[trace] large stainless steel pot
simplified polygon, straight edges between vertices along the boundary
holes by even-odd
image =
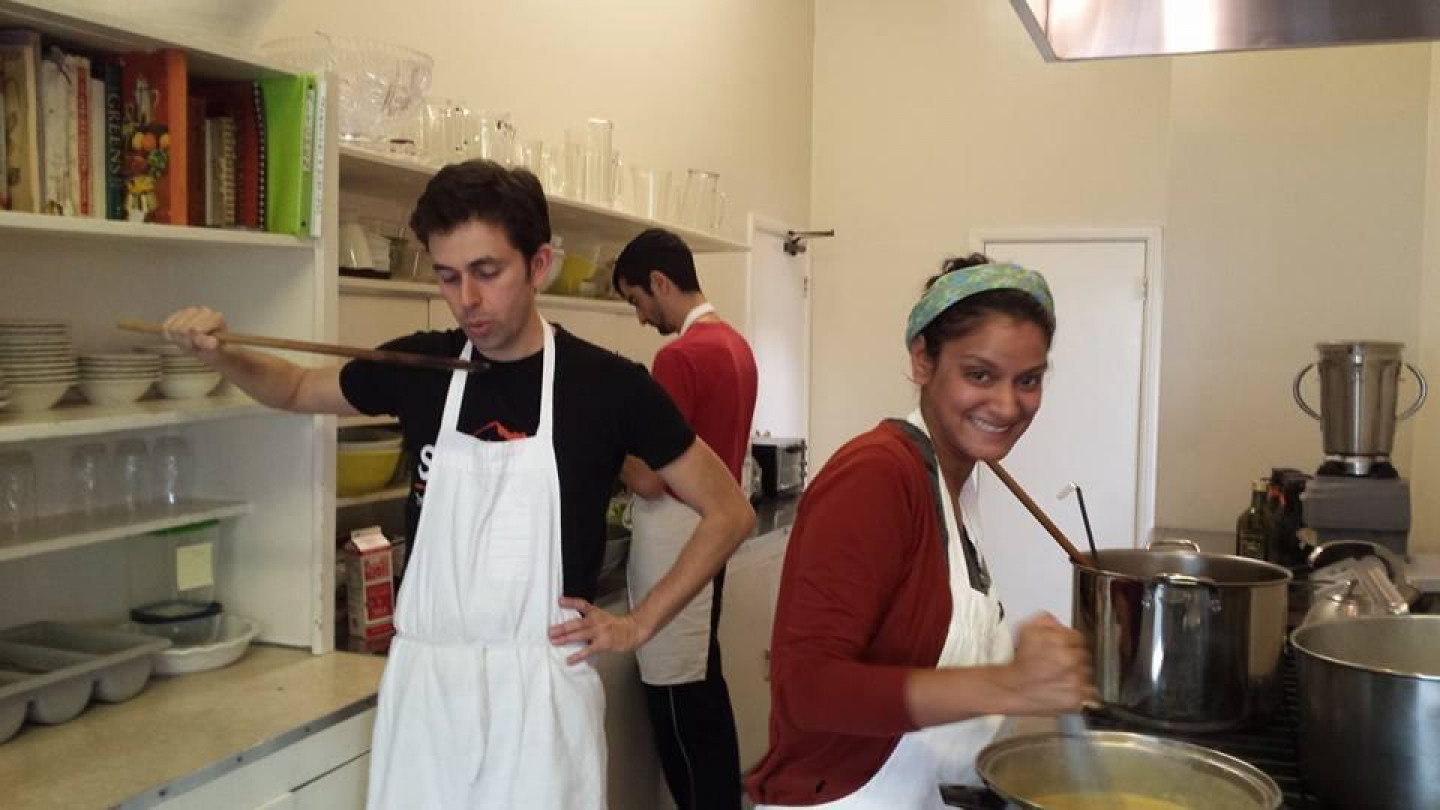
[[[1074,566],[1073,623],[1089,642],[1100,698],[1119,716],[1148,727],[1187,731],[1210,731],[1238,726],[1267,715],[1279,701],[1278,671],[1285,642],[1290,571],[1273,564],[1242,557],[1153,548],[1149,550],[1106,549],[1100,553],[1102,569]]]
[[[1081,737],[1052,733],[1030,734],[1005,739],[987,746],[977,757],[977,772],[992,790],[1022,810],[1046,810],[1045,797],[1064,796],[1072,806],[1112,809],[1125,806],[1121,795],[1138,805],[1144,799],[1168,803],[1178,808],[1205,808],[1209,810],[1273,810],[1281,805],[1282,795],[1275,781],[1243,761],[1201,746],[1142,734],[1118,732],[1091,732]]]
[[[1300,684],[1300,763],[1307,786],[1331,808],[1378,810],[1415,810],[1440,807],[1440,615],[1364,617],[1309,625],[1295,631],[1291,641],[1297,655]]]

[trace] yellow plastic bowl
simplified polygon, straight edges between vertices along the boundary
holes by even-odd
[[[394,478],[401,456],[401,437],[393,431],[371,428],[355,428],[342,430],[339,435],[337,459],[337,495],[345,497],[367,494],[382,489]]]

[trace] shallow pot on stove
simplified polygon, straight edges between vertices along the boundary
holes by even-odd
[[[1279,704],[1279,669],[1285,642],[1290,572],[1281,566],[1244,557],[1202,553],[1191,544],[1175,548],[1174,541],[1145,550],[1103,549],[1098,568],[1073,567],[1073,624],[1089,643],[1100,697],[1114,715],[1146,727],[1182,731],[1212,731],[1235,727],[1267,716]]]
[[[1282,794],[1274,780],[1247,763],[1223,753],[1194,744],[1130,732],[1090,732],[1082,736],[1053,733],[1019,735],[990,744],[977,757],[976,770],[989,788],[1006,800],[1011,810],[1219,810],[1274,810],[1282,805]]]

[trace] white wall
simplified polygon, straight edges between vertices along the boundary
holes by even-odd
[[[1282,464],[1313,471],[1322,454],[1319,425],[1295,407],[1289,385],[1299,367],[1316,359],[1316,341],[1357,338],[1396,340],[1417,348],[1430,63],[1428,44],[1241,54],[1175,60],[1172,69],[1171,164],[1166,235],[1166,298],[1162,383],[1158,514],[1162,525],[1224,529],[1244,507],[1246,481]],[[1402,426],[1396,445],[1396,466],[1410,473],[1409,428]]]
[[[388,0],[308,0],[283,4],[266,30],[266,39],[315,31],[371,38],[406,45],[431,54],[436,61],[432,95],[463,99],[477,108],[509,111],[522,136],[560,143],[566,127],[582,126],[587,117],[606,117],[616,122],[615,145],[626,162],[682,169],[689,167],[717,170],[730,200],[725,232],[742,240],[746,211],[754,210],[802,224],[808,221],[813,6],[809,0],[619,0],[605,3],[552,0],[394,3]],[[701,259],[702,283],[723,314],[743,323],[743,257],[725,256]]]
[[[1413,360],[1434,384],[1440,385],[1440,44],[1431,46],[1428,163],[1425,179],[1426,184],[1424,216],[1425,240],[1424,270],[1420,300],[1420,351],[1412,354]],[[1415,528],[1433,537],[1440,534],[1440,500],[1432,496],[1440,482],[1440,391],[1436,391],[1434,400],[1422,409],[1411,428],[1413,435],[1412,511]],[[1430,542],[1429,548],[1440,551],[1440,542]]]
[[[848,437],[912,406],[914,393],[904,377],[903,324],[908,310],[942,256],[967,250],[971,229],[1020,226],[1076,227],[1159,223],[1165,205],[1167,64],[1135,61],[1055,68],[1042,63],[1006,3],[913,0],[902,15],[893,7],[861,0],[826,0],[817,4],[816,40],[813,219],[818,226],[837,228],[837,238],[817,243],[814,252],[814,361],[811,428],[819,462]]]
[[[847,438],[913,402],[913,389],[903,378],[902,323],[925,278],[943,255],[964,250],[972,229],[1014,227],[1164,227],[1165,286],[1157,520],[1159,524],[1226,530],[1247,501],[1246,482],[1274,465],[1318,466],[1319,433],[1289,400],[1289,379],[1322,339],[1353,336],[1397,339],[1418,345],[1431,46],[1412,45],[1050,65],[1042,62],[1007,4],[974,0],[912,0],[904,13],[862,0],[827,0],[817,4],[813,211],[815,223],[839,229],[839,238],[816,247],[814,429],[818,461]],[[1397,442],[1401,469],[1408,467],[1409,427]],[[1060,301],[1059,341],[1064,338],[1064,301]]]

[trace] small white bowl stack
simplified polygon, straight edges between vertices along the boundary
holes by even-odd
[[[207,396],[220,384],[221,375],[199,360],[186,353],[179,347],[172,344],[152,344],[136,348],[137,352],[158,355],[162,365],[158,386],[162,394],[168,399],[195,399]]]
[[[0,370],[4,375],[8,393],[6,409],[13,412],[26,413],[45,411],[54,406],[79,379],[78,365],[67,321],[20,319],[0,319]]]
[[[153,384],[160,381],[162,368],[161,359],[158,355],[132,352],[114,353],[92,353],[82,354],[79,359],[81,391],[90,402],[103,406],[116,406],[131,403],[141,398]]]

